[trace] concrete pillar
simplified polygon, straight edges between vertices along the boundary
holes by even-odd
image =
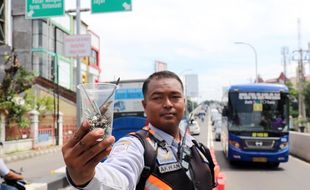
[[[4,114],[2,112],[0,115],[0,142],[4,143],[5,141],[5,128],[6,118]]]
[[[62,112],[58,112],[58,127],[59,125],[58,131],[58,135],[55,136],[58,136],[58,145],[61,146],[63,145],[63,114]]]
[[[38,142],[39,120],[39,112],[35,110],[33,110],[29,112],[29,114],[31,125],[30,123],[31,129],[32,139],[33,141],[32,148],[35,149]]]
[[[2,155],[4,151],[3,149],[4,149],[3,145],[5,141],[5,124],[6,118],[4,114],[2,113],[0,113],[0,155]]]

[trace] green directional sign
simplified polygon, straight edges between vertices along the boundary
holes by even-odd
[[[27,19],[31,19],[48,17],[59,16],[63,16],[64,14],[64,0],[26,0],[25,9],[25,16]]]
[[[102,13],[109,12],[126,11],[131,11],[132,7],[131,2],[131,0],[92,0],[91,3],[91,7],[92,13]]]

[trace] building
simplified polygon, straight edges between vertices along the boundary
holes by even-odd
[[[279,76],[277,78],[269,79],[268,79],[263,82],[270,83],[275,83],[284,84],[285,82],[285,81],[289,80],[282,71]]]
[[[25,1],[11,0],[12,14],[10,18],[12,25],[12,46],[18,54],[20,60],[26,68],[33,71],[36,75],[57,83],[61,86],[71,90],[75,92],[76,80],[76,60],[64,56],[64,36],[75,34],[75,17],[68,14],[62,17],[53,17],[46,19],[25,19]],[[99,60],[100,46],[100,37],[93,32],[89,30],[86,23],[82,22],[80,30],[82,34],[91,34],[92,47],[91,56],[86,58],[87,57],[81,59],[81,70],[84,81],[82,82],[94,82],[99,80],[100,72],[100,64]]]
[[[25,19],[25,1],[17,0],[2,0],[0,3],[0,46],[10,50],[14,51],[23,67],[35,74],[37,78],[33,90],[37,96],[50,96],[54,98],[54,116],[59,112],[64,113],[64,126],[68,125],[76,127],[76,104],[75,106],[76,96],[75,92],[76,88],[76,59],[64,56],[64,37],[67,35],[72,35],[76,33],[75,29],[76,24],[74,15],[66,14],[63,16],[38,19]],[[99,54],[100,56],[100,37],[93,31],[89,30],[87,23],[82,21],[81,24],[80,34],[89,34],[91,37],[91,56],[81,58],[81,76],[82,82],[99,82],[101,72]],[[0,76],[3,76],[4,70],[3,63],[0,61]],[[53,126],[57,125],[57,122],[54,118]],[[3,50],[0,54],[0,58],[4,54]]]

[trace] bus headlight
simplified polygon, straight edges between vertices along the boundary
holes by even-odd
[[[285,143],[282,143],[279,145],[280,149],[284,149],[288,147],[288,142],[283,142]]]
[[[229,143],[231,145],[238,149],[240,149],[240,145],[239,142],[230,140]]]

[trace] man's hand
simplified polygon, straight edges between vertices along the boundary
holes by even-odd
[[[4,179],[9,180],[23,180],[24,178],[22,175],[12,170],[10,170],[8,174],[4,176]]]
[[[112,144],[113,144],[115,140],[113,136],[109,137],[104,140],[102,138],[104,134],[104,130],[100,128],[97,128],[91,131],[90,132],[90,127],[87,121],[84,121],[79,129],[75,133],[73,137],[62,147],[62,151],[67,170],[74,185],[78,186],[82,186],[86,184],[94,177],[95,173],[95,167],[102,159],[108,155],[112,148]]]

